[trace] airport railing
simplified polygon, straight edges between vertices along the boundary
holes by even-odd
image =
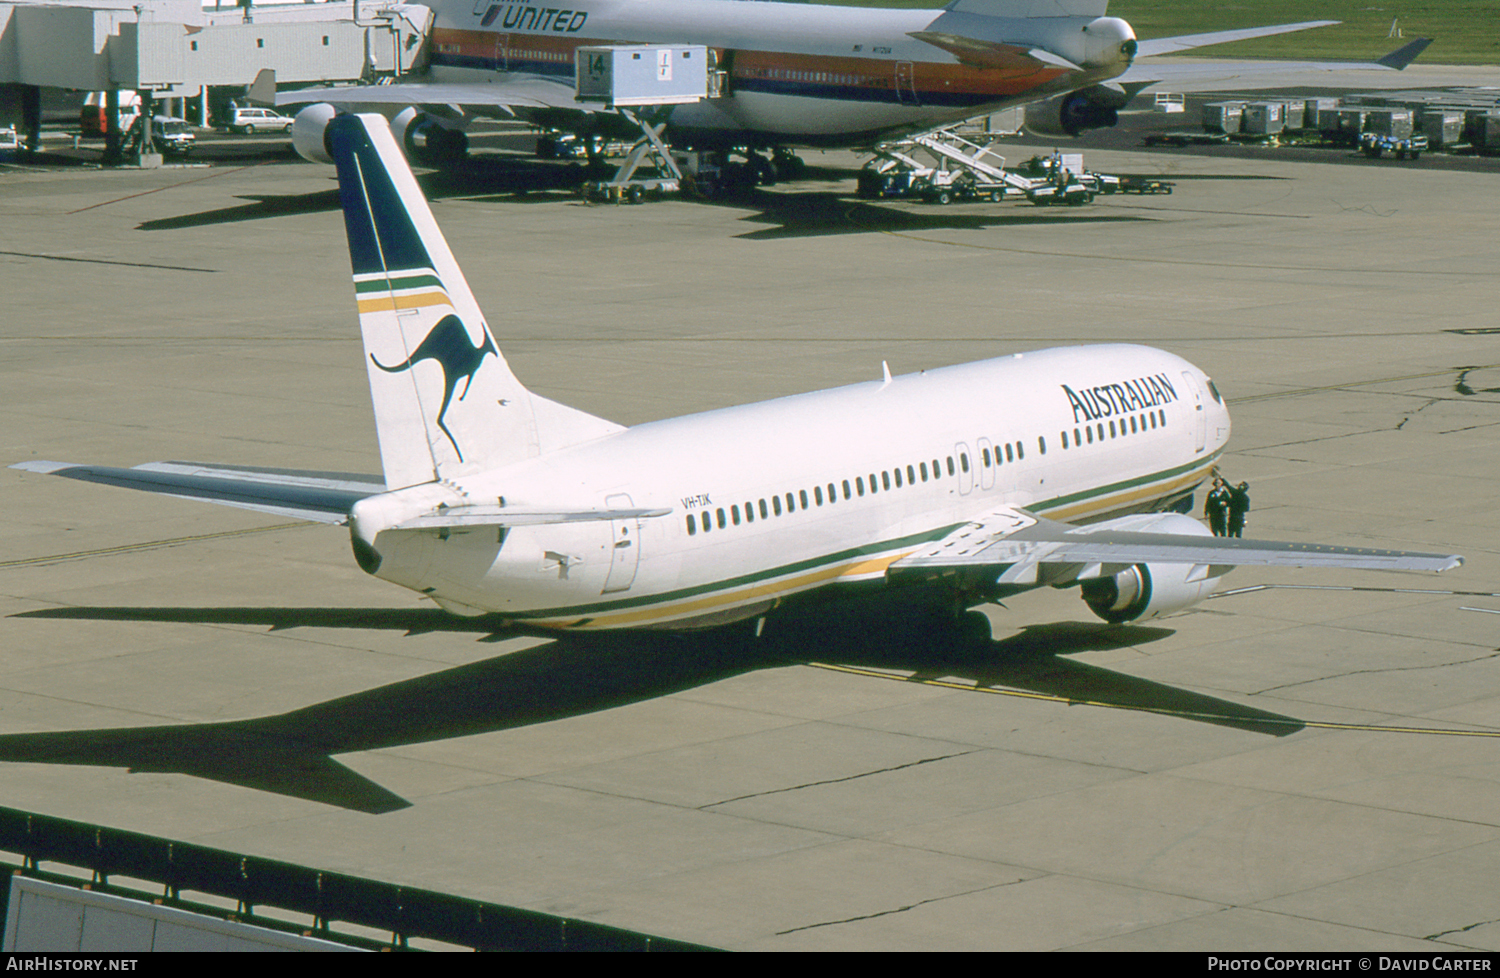
[[[240,922],[375,949],[411,949],[413,940],[478,950],[562,951],[703,951],[716,949],[581,920],[316,869],[300,865],[7,808],[0,808],[0,850],[21,856],[21,866],[0,864],[0,921],[6,918],[10,876],[15,873]],[[44,863],[58,863],[88,871],[89,879],[43,868]],[[236,903],[233,909],[192,897],[200,893]],[[391,934],[388,941],[357,933],[359,928]],[[160,895],[141,890],[139,883],[160,885]],[[287,913],[309,917],[306,926],[287,919]]]

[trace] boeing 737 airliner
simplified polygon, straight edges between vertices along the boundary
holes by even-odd
[[[625,428],[532,394],[512,373],[382,116],[339,115],[326,127],[327,153],[336,162],[385,482],[311,473],[160,462],[127,469],[28,461],[17,468],[349,525],[356,560],[369,574],[415,590],[456,614],[493,614],[530,627],[597,629],[708,627],[766,615],[799,599],[857,589],[923,588],[957,611],[1042,585],[1079,587],[1090,608],[1112,623],[1155,617],[1200,601],[1234,564],[1261,564],[1441,571],[1460,564],[1458,556],[1216,538],[1184,512],[1225,449],[1231,425],[1223,398],[1205,373],[1176,355],[1136,345],[1084,346],[1031,352]]]

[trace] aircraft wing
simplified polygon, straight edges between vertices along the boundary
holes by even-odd
[[[325,102],[343,106],[414,105],[477,105],[526,108],[556,108],[587,111],[577,100],[574,86],[551,79],[532,75],[515,74],[498,77],[495,82],[455,83],[400,83],[385,85],[303,89],[279,92],[276,97],[277,106]]]
[[[1123,86],[1136,84],[1142,87],[1158,86],[1165,90],[1181,92],[1261,89],[1287,86],[1327,84],[1326,74],[1359,71],[1401,71],[1431,44],[1431,39],[1419,38],[1372,62],[1290,62],[1276,61],[1202,62],[1194,61],[1168,62],[1140,59],[1113,82]],[[1142,55],[1147,45],[1185,40],[1187,38],[1166,38],[1156,42],[1142,42]],[[1179,47],[1155,52],[1159,53],[1186,49]],[[1194,37],[1216,37],[1212,33]]]
[[[1461,565],[1461,556],[1310,544],[1214,537],[1189,517],[1177,517],[1196,525],[1202,533],[1161,532],[1152,528],[1164,521],[1164,514],[1144,514],[1083,526],[1051,521],[1015,507],[1002,507],[960,527],[942,539],[890,564],[892,574],[934,575],[961,569],[994,569],[1001,584],[1030,584],[1080,579],[1114,573],[1136,563],[1195,564],[1226,568],[1241,565],[1259,565],[1441,572]]]
[[[237,468],[208,464],[177,462],[147,463],[130,469],[49,461],[30,461],[11,465],[15,469],[214,503],[317,522],[338,523],[345,520],[354,504],[365,497],[387,491],[383,480],[375,476],[262,468]]]
[[[1204,33],[1138,41],[1136,57],[1142,58],[1166,54],[1175,54],[1195,48],[1334,25],[1339,21],[1321,20],[1271,26]]]

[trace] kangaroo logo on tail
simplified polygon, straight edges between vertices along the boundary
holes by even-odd
[[[444,373],[444,394],[436,423],[448,438],[461,462],[465,459],[452,433],[446,425],[444,419],[460,379],[464,380],[464,390],[459,396],[460,401],[465,397],[487,354],[498,355],[498,351],[486,329],[482,345],[474,346],[464,325],[458,316],[450,314],[443,317],[433,328],[416,349],[404,362],[391,366],[384,365],[371,353],[371,361],[387,374],[410,370],[418,363],[425,360],[435,360]]]

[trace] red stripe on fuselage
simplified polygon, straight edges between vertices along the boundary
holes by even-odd
[[[904,62],[888,58],[813,55],[782,52],[717,49],[720,63],[730,65],[731,93],[735,82],[768,81],[886,91],[894,90],[898,64],[911,64],[911,83],[919,102],[924,94],[969,97],[976,101],[998,101],[1027,93],[1068,73],[1065,69],[1050,66],[1037,68],[984,68],[957,63],[924,61]],[[476,60],[502,71],[501,60],[537,65],[572,66],[577,47],[640,42],[627,39],[588,38],[549,32],[489,31],[436,28],[431,32],[434,54]]]

